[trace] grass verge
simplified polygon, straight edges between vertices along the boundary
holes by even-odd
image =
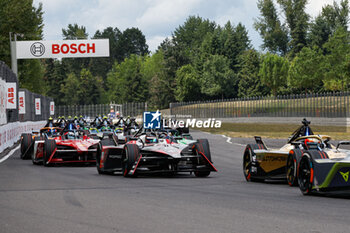
[[[215,134],[221,134],[232,137],[242,137],[247,138],[255,136],[261,136],[267,138],[275,138],[286,139],[301,125],[295,124],[277,124],[255,123],[222,123],[221,128],[197,128],[195,129]],[[312,126],[311,124],[311,128],[315,134],[322,134],[331,136],[335,140],[350,140],[350,127],[334,126]]]

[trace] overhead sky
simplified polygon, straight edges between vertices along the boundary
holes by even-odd
[[[189,16],[193,15],[214,21],[218,24],[223,25],[229,20],[235,25],[241,22],[246,26],[251,40],[254,47],[258,49],[262,42],[260,37],[253,27],[254,19],[260,15],[256,4],[258,0],[34,0],[35,6],[38,6],[39,2],[43,2],[44,20],[44,38],[47,40],[53,40],[62,39],[62,28],[67,28],[67,24],[76,24],[85,26],[90,37],[92,37],[97,30],[102,30],[107,27],[118,27],[121,31],[127,28],[136,27],[140,29],[146,37],[147,43],[151,51],[155,51],[160,43],[167,37],[170,37],[172,33],[178,26],[183,24]],[[334,0],[309,0],[307,7],[307,12],[313,17],[317,15],[325,4],[332,4]],[[339,4],[340,0],[336,0]]]

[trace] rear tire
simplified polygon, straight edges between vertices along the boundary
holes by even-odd
[[[122,166],[123,177],[134,176],[135,178],[136,174],[136,170],[133,175],[128,175],[129,171],[130,171],[140,155],[138,146],[134,144],[126,144],[124,148],[125,157]]]
[[[50,159],[50,157],[55,150],[57,146],[56,147],[56,143],[54,139],[47,139],[49,140],[45,140],[44,146],[43,157],[43,162],[44,166],[48,166],[52,165],[48,163],[49,159]]]
[[[287,181],[289,186],[297,186],[298,182],[297,173],[297,162],[296,158],[295,153],[298,153],[294,150],[291,150],[289,154],[287,159],[286,170],[286,175]]]
[[[29,159],[31,158],[31,154],[33,149],[33,143],[34,141],[32,137],[32,134],[26,133],[25,133],[21,135],[21,153],[20,158],[24,160]]]
[[[304,154],[299,164],[298,177],[298,179],[299,187],[303,195],[310,195],[312,190],[313,180],[313,167],[311,159],[309,155],[308,154]]]

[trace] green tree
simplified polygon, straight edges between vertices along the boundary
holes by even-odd
[[[98,78],[93,76],[89,70],[83,68],[81,71],[79,76],[77,76],[73,73],[68,74],[68,75],[64,82],[61,86],[61,91],[64,95],[63,98],[63,102],[70,105],[74,104],[83,105],[92,104],[96,104],[100,103],[101,94],[102,88],[101,80]]]
[[[347,90],[349,86],[350,76],[350,66],[349,62],[350,58],[350,41],[348,32],[342,27],[339,27],[334,34],[329,40],[328,42],[324,44],[324,48],[326,52],[325,58],[323,63],[325,79],[324,80],[324,85],[327,90],[333,90],[331,91],[340,90]]]
[[[288,82],[289,86],[295,87],[303,90],[306,92],[316,92],[322,88],[322,84],[323,76],[322,67],[321,65],[324,59],[321,51],[316,47],[312,48],[304,47],[293,60],[290,65],[288,75]]]
[[[199,76],[196,70],[192,65],[188,64],[188,65],[183,66],[179,69],[178,70],[176,74],[176,81],[177,85],[175,90],[176,100],[181,101],[189,101],[200,100],[201,94],[200,89]]]
[[[62,35],[64,40],[71,40],[82,39],[86,39],[88,38],[88,34],[86,31],[86,27],[82,26],[80,26],[77,24],[71,25],[73,24],[68,24],[67,29],[62,29]]]
[[[260,78],[261,76],[261,82],[272,90],[272,94],[276,97],[278,90],[286,86],[287,82],[287,78],[288,74],[289,64],[287,59],[274,54],[273,54],[268,53],[263,56],[262,62],[260,66],[259,73]]]
[[[173,89],[174,84],[172,83],[173,79],[168,77],[168,73],[165,65],[164,54],[161,49],[155,53],[151,56],[146,56],[142,64],[141,71],[143,78],[147,81],[149,88],[149,98],[147,101],[150,105],[151,108],[158,109],[167,108],[170,102],[174,101],[173,94],[174,90]]]
[[[62,58],[62,64],[68,72],[68,73],[72,73],[72,72],[77,76],[79,76],[82,69],[85,68],[89,68],[90,60],[90,58]],[[76,24],[72,25],[73,24],[68,24],[67,29],[62,28],[62,35],[64,40],[88,39],[88,32],[87,34],[86,29],[84,26],[80,26]]]
[[[64,95],[63,96],[63,103],[71,105],[77,105],[79,102],[79,97],[77,91],[79,87],[79,80],[75,74],[74,73],[70,73],[65,80],[64,84],[61,84],[61,88],[60,86],[61,91]]]
[[[236,86],[237,80],[233,71],[230,69],[229,60],[225,57],[221,55],[211,55],[208,59],[203,66],[203,72],[201,80],[200,78],[201,84],[201,92],[206,95],[216,98],[228,98],[237,95],[237,90],[234,89],[234,86]]]
[[[262,49],[266,49],[272,53],[278,53],[282,55],[286,54],[288,50],[288,32],[284,25],[282,25],[278,17],[277,11],[275,6],[273,0],[258,0],[257,5],[260,12],[261,17],[260,17],[255,20],[254,27],[259,33],[263,40]]]
[[[290,36],[291,39],[289,43],[290,51],[290,56],[293,57],[305,46],[307,45],[307,34],[309,22],[310,17],[305,11],[307,0],[277,0],[284,13],[289,30]]]
[[[143,77],[141,73],[142,57],[134,55],[131,55],[130,58],[126,58],[121,64],[115,63],[115,64],[110,72],[108,73],[107,78],[108,85],[110,86],[109,93],[109,97],[110,101],[121,103],[126,102],[145,102],[148,98],[148,83]]]
[[[310,26],[310,31],[308,35],[308,39],[310,46],[318,46],[320,49],[334,33],[338,27],[342,27],[347,31],[347,26],[349,22],[349,5],[348,0],[342,0],[339,5],[334,1],[333,5],[327,5],[322,8],[322,12],[317,16]]]
[[[45,69],[44,78],[46,86],[46,95],[52,97],[57,105],[61,105],[66,104],[62,101],[64,101],[64,93],[62,92],[61,91],[60,87],[64,84],[67,74],[66,75],[67,71],[65,68],[62,64],[60,60],[54,59],[44,59],[43,64]]]
[[[4,61],[10,68],[11,66],[9,32],[23,34],[18,36],[18,40],[41,40],[43,31],[43,17],[42,4],[40,3],[38,7],[33,6],[33,0],[9,0],[5,1],[0,1],[0,60]],[[31,91],[43,94],[45,89],[45,85],[42,80],[43,76],[43,68],[40,60],[34,59],[36,60],[18,60],[18,76],[20,86],[28,89]]]
[[[130,57],[131,54],[142,56],[146,55],[149,53],[148,48],[145,37],[141,31],[137,28],[129,28],[124,31],[120,37],[119,42],[119,48],[120,48],[124,58]]]
[[[242,97],[263,96],[268,94],[269,90],[266,85],[263,85],[260,80],[259,73],[259,67],[261,58],[259,53],[253,49],[251,49],[243,53],[240,57],[240,61],[238,77],[239,81],[238,86],[238,97]]]

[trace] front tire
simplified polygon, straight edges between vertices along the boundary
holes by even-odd
[[[130,175],[128,174],[134,165],[140,155],[138,146],[134,144],[126,144],[124,148],[124,152],[125,156],[122,166],[122,170],[124,178],[125,177],[132,176],[136,177],[136,171],[134,171],[134,174]]]
[[[45,140],[44,146],[43,157],[43,162],[44,166],[50,166],[49,161],[49,160],[51,156],[54,152],[56,149],[56,143],[54,139],[47,139],[49,140]]]
[[[20,158],[24,160],[32,158],[31,157],[31,153],[33,149],[33,143],[34,141],[32,137],[32,134],[26,133],[25,133],[21,135],[21,153]]]
[[[248,144],[244,152],[243,157],[243,173],[246,180],[246,181],[250,182],[260,182],[264,180],[262,179],[258,179],[254,177],[252,177],[251,170],[253,162],[253,158],[254,154],[253,149],[255,147],[249,144]]]
[[[313,182],[313,165],[310,156],[307,154],[305,154],[302,158],[299,164],[298,177],[298,179],[299,187],[303,195],[310,195],[312,190]]]

